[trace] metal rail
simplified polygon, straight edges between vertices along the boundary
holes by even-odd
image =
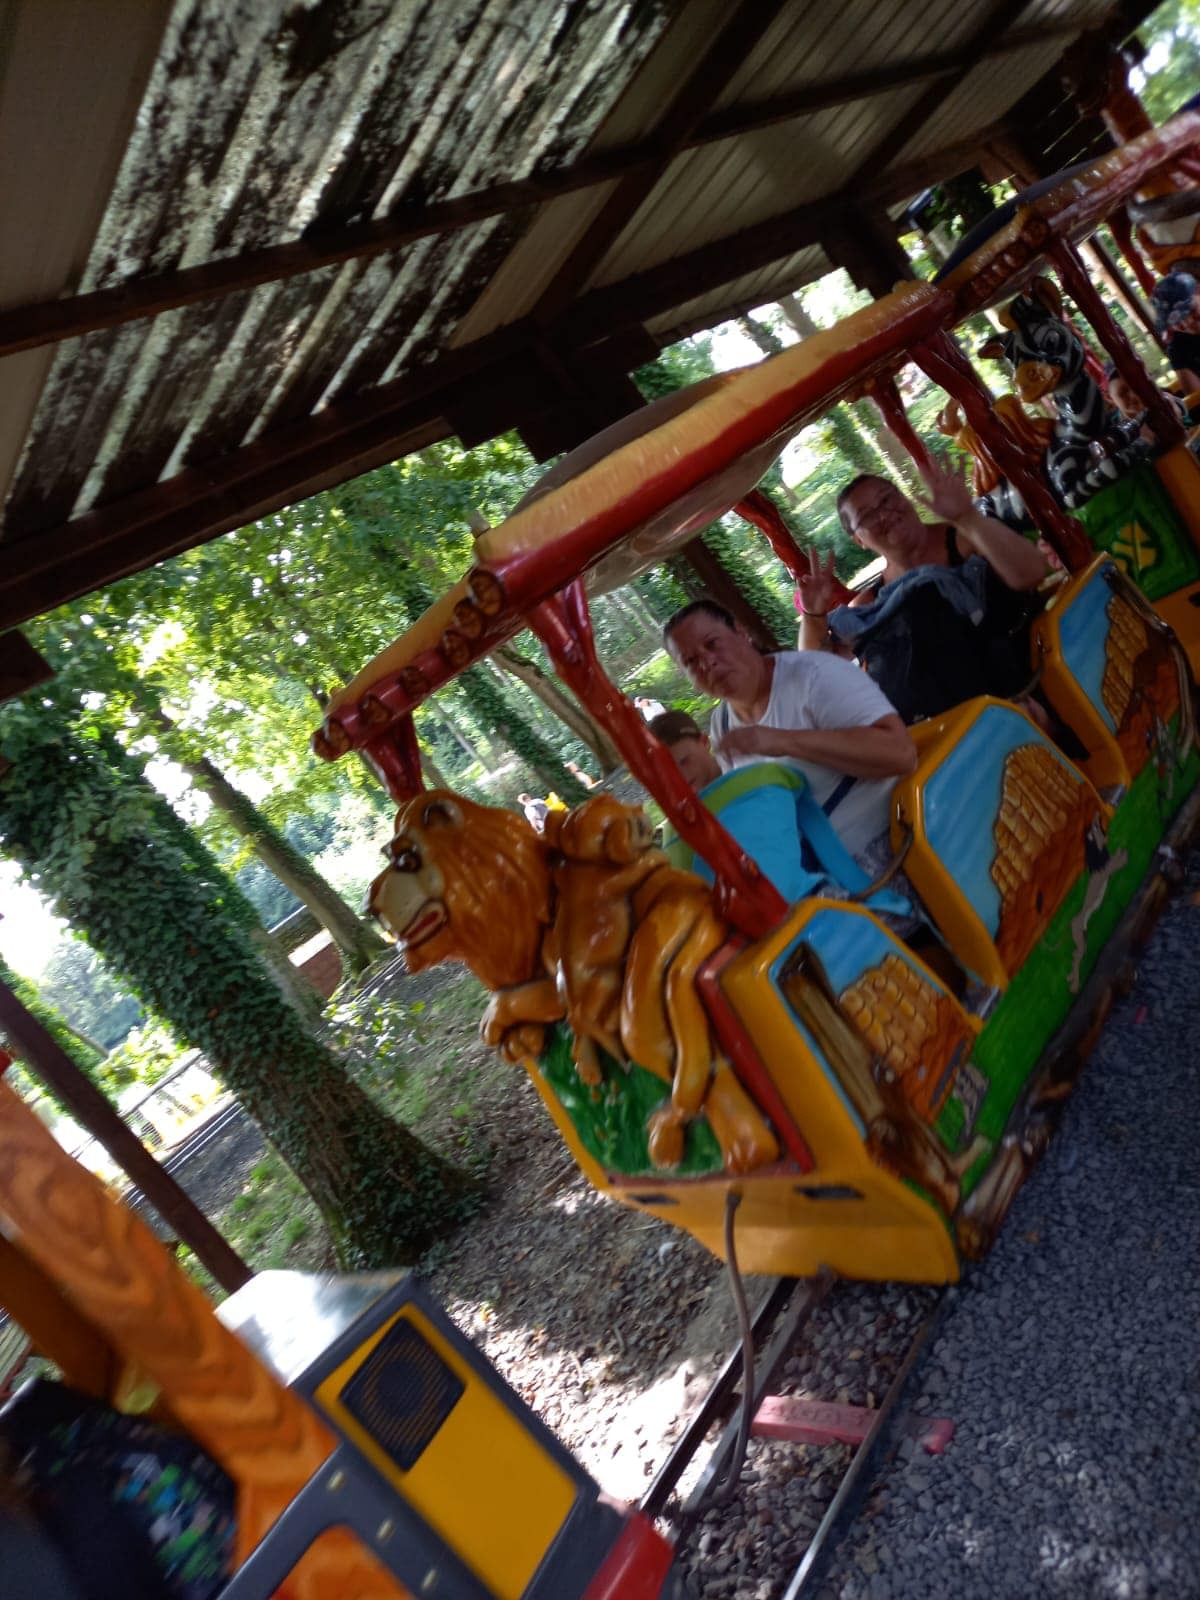
[[[716,1378],[639,1503],[640,1510],[648,1517],[661,1516],[673,1489],[694,1458],[712,1424],[717,1420],[735,1390],[742,1368],[742,1346],[741,1341],[727,1358]],[[789,1302],[799,1280],[779,1277],[770,1286],[753,1315],[752,1328],[756,1340],[771,1327]]]
[[[948,1288],[942,1292],[919,1328],[907,1354],[876,1413],[869,1432],[857,1448],[833,1498],[816,1530],[784,1596],[784,1600],[801,1600],[802,1596],[811,1594],[839,1525],[850,1513],[854,1496],[875,1456],[893,1414],[906,1388],[921,1355],[957,1292]]]
[[[832,1274],[826,1270],[812,1280],[788,1280],[795,1290],[781,1317],[769,1344],[755,1364],[755,1377],[752,1393],[752,1416],[756,1414],[781,1368],[792,1352],[798,1333],[811,1314],[827,1295],[834,1281]],[[702,1473],[683,1506],[684,1521],[703,1511],[711,1485],[723,1477],[738,1440],[738,1418],[736,1414],[727,1425]]]
[[[811,1593],[840,1526],[852,1512],[855,1496],[876,1456],[918,1362],[957,1291],[949,1287],[942,1291],[918,1328],[905,1357],[875,1413],[869,1430],[854,1452],[835,1495],[816,1530],[783,1598],[798,1600]],[[755,1367],[752,1404],[756,1413],[780,1369],[791,1354],[800,1328],[828,1293],[834,1282],[831,1273],[809,1280],[782,1278],[772,1281],[752,1317],[753,1342],[770,1337]],[[739,1340],[639,1503],[639,1509],[650,1518],[663,1516],[673,1491],[700,1449],[712,1424],[727,1412],[743,1370],[743,1346]],[[737,1437],[737,1415],[729,1420],[676,1520],[685,1530],[703,1506],[710,1486],[724,1474]]]

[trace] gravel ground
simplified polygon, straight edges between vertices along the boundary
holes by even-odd
[[[1200,1169],[1195,1146],[1200,1113],[1200,995],[1195,978],[1200,925],[1200,870],[1194,858],[1187,885],[1165,914],[1142,960],[1136,989],[1114,1012],[1045,1159],[1022,1192],[987,1263],[971,1272],[913,1386],[914,1410],[953,1417],[956,1437],[943,1457],[927,1456],[905,1443],[879,1475],[864,1510],[837,1552],[818,1593],[830,1600],[974,1599],[1200,1597],[1200,1539],[1195,1512],[1200,1473]]]

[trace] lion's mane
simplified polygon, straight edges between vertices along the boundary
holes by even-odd
[[[442,876],[447,922],[434,936],[406,953],[409,970],[417,973],[445,960],[462,960],[490,990],[529,981],[541,968],[541,943],[552,914],[552,883],[547,848],[525,819],[506,809],[479,805],[451,791],[428,791],[403,804],[396,816],[396,836],[405,835],[416,843],[424,859],[434,863]],[[443,821],[435,803],[444,802],[462,817],[461,827]]]

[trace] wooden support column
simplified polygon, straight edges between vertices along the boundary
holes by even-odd
[[[843,218],[831,223],[823,238],[826,254],[833,263],[846,271],[855,285],[878,299],[886,297],[898,281],[912,279],[916,274],[895,233],[893,226],[885,215],[856,208]]]
[[[99,1143],[103,1146],[183,1243],[188,1245],[222,1288],[231,1294],[251,1279],[253,1273],[179,1184],[146,1150],[100,1091],[87,1078],[7,985],[0,981],[0,1027],[23,1064],[42,1080]]]
[[[53,678],[54,670],[50,665],[18,630],[0,633],[0,702],[14,698]]]

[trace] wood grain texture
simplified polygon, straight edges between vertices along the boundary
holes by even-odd
[[[0,1226],[12,1246],[101,1334],[113,1351],[160,1387],[167,1409],[238,1485],[238,1561],[242,1561],[331,1452],[334,1438],[303,1399],[285,1388],[217,1318],[208,1299],[165,1251],[148,1227],[57,1145],[47,1129],[8,1086],[0,1082]],[[331,1572],[330,1546],[323,1541],[288,1580],[290,1600],[402,1594],[400,1588],[354,1540],[337,1541],[338,1563]]]

